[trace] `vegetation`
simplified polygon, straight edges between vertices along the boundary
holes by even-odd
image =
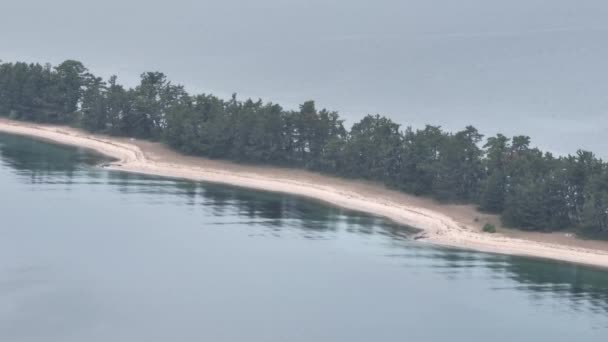
[[[496,227],[492,224],[491,224],[488,223],[483,226],[482,231],[488,233],[496,233]]]
[[[518,136],[510,138],[500,134],[485,139],[472,125],[456,133],[443,131],[439,126],[427,126],[421,129],[403,128],[389,118],[377,115],[368,115],[347,130],[337,112],[317,109],[313,101],[306,102],[297,110],[286,110],[276,104],[250,100],[241,101],[234,96],[227,101],[208,94],[191,95],[182,86],[173,84],[160,72],[147,72],[141,75],[141,83],[130,90],[118,84],[115,76],[106,81],[90,73],[79,61],[66,61],[57,66],[20,63],[0,63],[0,115],[14,119],[75,125],[94,132],[164,141],[174,149],[187,154],[245,162],[282,165],[304,168],[342,176],[380,181],[395,189],[418,195],[431,196],[442,201],[474,203],[483,211],[501,214],[505,224],[528,230],[551,231],[568,227],[587,231],[608,232],[608,165],[588,151],[580,151],[574,155],[558,157],[530,146],[530,137]]]

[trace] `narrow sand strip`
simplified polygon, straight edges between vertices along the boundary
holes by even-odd
[[[603,248],[587,248],[571,244],[564,244],[510,237],[499,234],[484,234],[479,231],[479,224],[472,224],[474,217],[469,217],[465,220],[461,216],[444,214],[455,206],[434,204],[429,199],[422,199],[388,190],[380,186],[319,175],[310,172],[267,167],[240,166],[232,163],[213,161],[201,158],[183,156],[153,143],[142,142],[91,134],[71,127],[32,124],[0,119],[0,132],[22,135],[93,150],[116,159],[110,166],[111,169],[144,174],[226,184],[253,189],[285,193],[317,199],[341,207],[385,217],[396,222],[421,229],[423,240],[439,245],[495,253],[545,258],[604,267],[608,267],[608,244],[602,245]],[[469,216],[475,216],[474,211],[469,211]]]

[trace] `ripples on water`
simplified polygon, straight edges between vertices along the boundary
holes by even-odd
[[[524,294],[531,308],[572,318],[587,317],[589,330],[608,331],[608,272],[581,266],[535,259],[514,257],[432,247],[409,239],[413,230],[387,222],[382,219],[322,205],[314,201],[271,193],[263,193],[221,186],[143,176],[118,172],[110,172],[93,167],[101,158],[84,151],[50,145],[14,137],[0,136],[5,145],[0,145],[0,178],[11,178],[17,180],[18,184],[0,183],[9,188],[14,185],[18,190],[43,195],[54,193],[70,198],[70,192],[85,192],[89,195],[115,193],[110,198],[120,201],[121,206],[110,210],[143,206],[148,210],[163,210],[168,207],[180,208],[188,215],[204,218],[204,229],[213,230],[243,229],[248,238],[257,241],[302,239],[317,243],[332,243],[343,249],[384,264],[393,265],[402,271],[408,284],[419,276],[431,274],[445,285],[437,291],[452,291],[469,296],[476,296],[475,290],[457,288],[476,286],[490,302],[474,303],[492,309],[492,301],[506,305],[501,296],[509,297],[516,293]],[[48,270],[34,266],[24,266],[16,269],[0,263],[0,299],[15,295],[22,288],[49,279]],[[470,319],[483,321],[483,317],[474,317]],[[523,315],[536,314],[532,311]],[[0,339],[2,334],[0,322]]]

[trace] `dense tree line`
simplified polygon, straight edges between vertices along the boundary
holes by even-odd
[[[0,115],[20,120],[76,125],[93,132],[163,141],[176,150],[188,154],[246,162],[281,165],[304,168],[342,176],[380,181],[393,188],[418,195],[426,195],[445,201],[477,204],[481,210],[501,214],[505,224],[524,229],[546,231],[567,228],[580,228],[608,232],[608,165],[591,152],[579,151],[576,155],[556,156],[532,147],[528,136],[507,137],[500,134],[486,139],[473,126],[452,134],[430,124],[422,129],[404,128],[383,115],[368,115],[347,130],[337,112],[317,109],[313,101],[306,102],[296,110],[286,110],[277,104],[233,98],[226,100],[208,94],[190,95],[181,86],[173,84],[160,72],[145,72],[136,88],[127,89],[119,84],[115,76],[106,81],[90,73],[79,61],[66,61],[57,66],[21,63],[0,63]]]

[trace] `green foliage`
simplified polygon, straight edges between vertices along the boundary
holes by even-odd
[[[437,161],[435,176],[433,183],[433,191],[436,197],[442,200],[455,201],[475,201],[480,182],[483,176],[483,169],[481,161],[482,150],[477,146],[483,137],[473,126],[469,126],[464,130],[452,135],[446,135],[439,146],[439,157]]]
[[[384,117],[368,115],[359,122],[353,125],[346,143],[343,155],[344,161],[344,169],[338,171],[352,176],[378,180],[387,181],[395,176],[400,167],[400,157],[402,145],[402,136],[399,130],[399,125]]]
[[[490,233],[496,233],[496,227],[492,224],[487,223],[483,226],[482,230],[483,232]]]
[[[590,180],[590,186],[586,187],[582,221],[583,221],[583,226],[589,229],[594,229],[605,232],[608,231],[608,171],[607,173],[605,164],[602,174],[594,175]]]
[[[239,100],[235,95],[227,101],[208,94],[190,95],[181,86],[172,84],[161,72],[143,72],[139,84],[130,90],[121,86],[114,75],[107,82],[93,75],[79,62],[69,60],[57,66],[21,63],[0,63],[0,115],[20,120],[72,124],[93,132],[163,141],[176,150],[187,154],[252,163],[261,163],[305,168],[338,175],[381,182],[392,188],[419,195],[426,195],[442,201],[477,204],[481,210],[501,214],[504,224],[524,229],[550,231],[568,227],[608,233],[608,165],[589,152],[579,151],[575,156],[555,157],[530,146],[530,137],[524,136],[506,137],[500,134],[488,138],[482,146],[483,137],[472,125],[456,133],[446,132],[438,126],[427,126],[422,129],[402,128],[387,117],[369,114],[347,131],[337,112],[317,108],[313,101],[307,101],[296,110],[286,110],[276,104],[252,100]]]

